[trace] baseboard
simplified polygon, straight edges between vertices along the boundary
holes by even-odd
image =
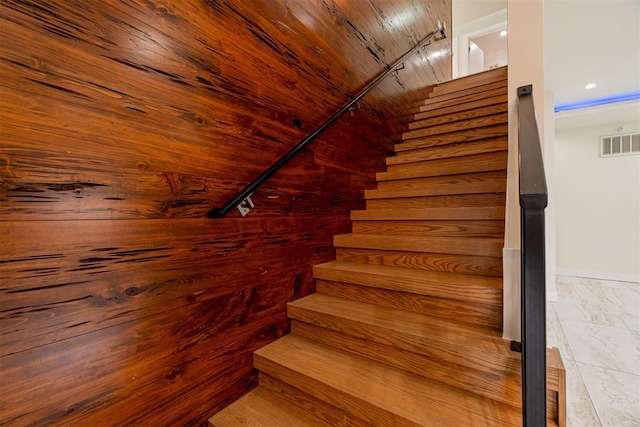
[[[550,302],[558,302],[558,293],[555,291],[551,292],[547,292],[547,301]]]
[[[556,270],[556,274],[559,275],[590,278],[604,280],[631,282],[637,283],[640,282],[640,278],[638,275],[617,273],[607,272],[598,272],[578,270],[573,269],[557,268]],[[557,294],[556,297],[557,300]]]

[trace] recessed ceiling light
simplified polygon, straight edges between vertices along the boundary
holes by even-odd
[[[506,30],[503,30],[500,32],[500,36],[503,37],[507,35],[507,31]]]
[[[596,84],[594,83],[590,83],[586,85],[585,88],[585,89],[589,90],[587,89],[592,89],[596,87]]]

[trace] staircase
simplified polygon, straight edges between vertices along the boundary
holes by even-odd
[[[388,171],[377,174],[378,188],[366,191],[367,210],[352,212],[353,234],[335,236],[336,261],[314,266],[317,293],[288,304],[291,334],[255,352],[254,365],[259,371],[259,386],[209,420],[212,426],[518,426],[522,424],[521,405],[520,354],[510,350],[509,343],[502,339],[502,258],[507,155],[507,96],[506,67],[435,86],[396,148],[396,156],[387,159]],[[548,425],[565,426],[564,369],[557,349],[548,349]]]

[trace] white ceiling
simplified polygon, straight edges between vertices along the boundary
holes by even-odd
[[[621,95],[640,91],[640,0],[545,0],[544,31],[545,66],[545,90],[553,93],[555,106]],[[611,124],[613,129],[625,122],[640,121],[640,100],[555,114],[556,130]],[[596,83],[597,87],[589,90],[585,89],[586,83]]]
[[[544,28],[545,92],[553,93],[555,106],[621,95],[640,91],[640,0],[544,0]],[[631,121],[640,121],[640,101],[636,101],[556,114],[556,129],[563,129],[587,125],[591,126],[610,123],[614,124]],[[454,26],[465,23],[507,7],[507,0],[452,0]],[[596,88],[589,90],[584,89],[587,83],[597,83]]]

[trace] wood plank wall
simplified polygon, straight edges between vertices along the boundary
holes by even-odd
[[[348,211],[362,206],[363,189],[372,187],[402,118],[429,85],[449,78],[450,58],[429,59],[430,52],[450,49],[447,40],[433,45],[377,89],[353,117],[345,116],[254,195],[257,207],[246,219],[235,213],[220,221],[203,218],[208,210],[220,205],[344,104],[351,95],[434,27],[437,20],[450,21],[449,0],[259,0],[130,0],[126,1],[4,0],[0,6],[0,425],[197,425],[255,385],[250,352],[287,332],[285,303],[313,291],[311,265],[332,259],[331,236],[349,230]]]

